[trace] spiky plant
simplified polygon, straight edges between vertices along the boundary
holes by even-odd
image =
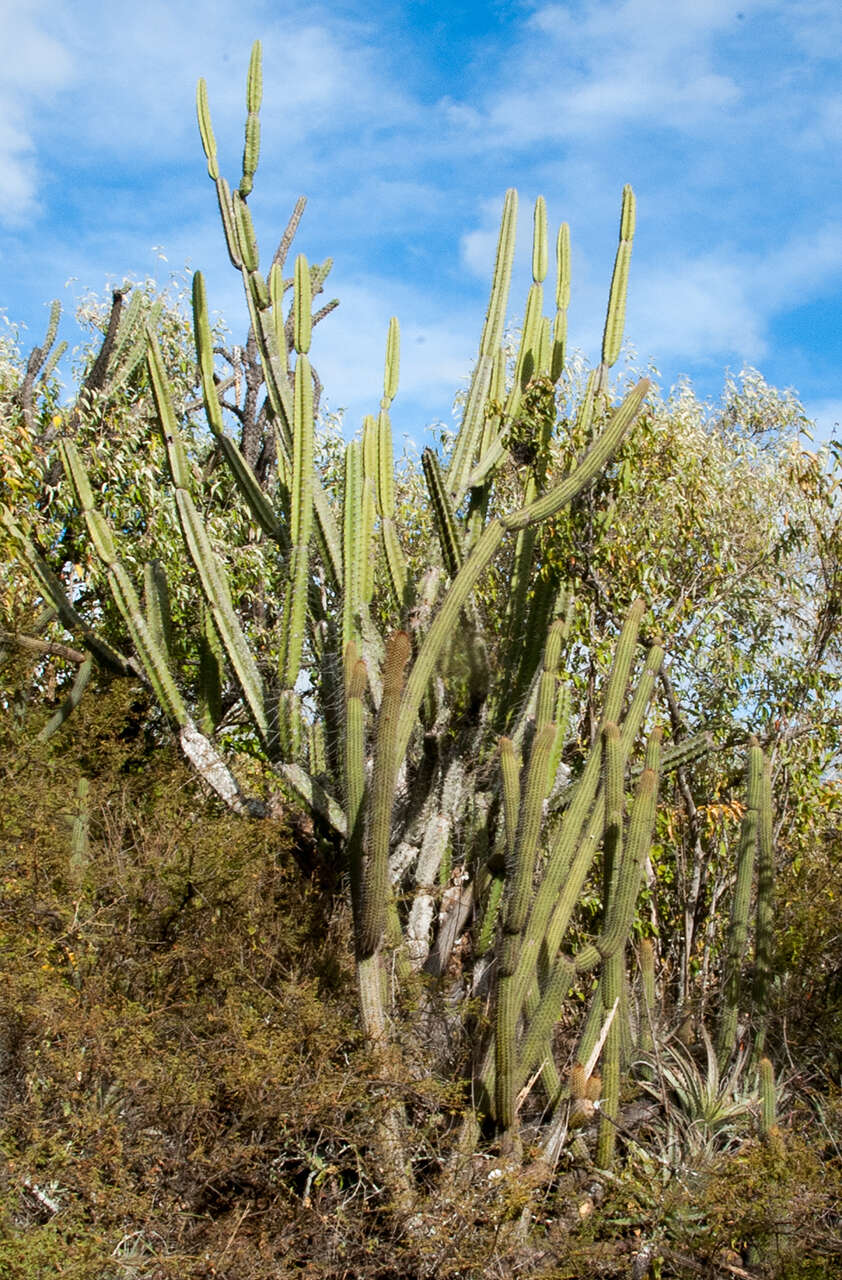
[[[544,560],[539,533],[602,473],[642,412],[649,385],[644,378],[616,404],[608,379],[621,349],[635,208],[631,187],[625,187],[600,362],[590,375],[572,429],[584,446],[560,479],[543,465],[562,426],[555,405],[564,371],[570,268],[569,230],[557,232],[553,317],[543,316],[549,240],[545,202],[534,205],[531,283],[512,369],[503,342],[517,218],[517,193],[505,197],[487,315],[458,433],[447,458],[426,451],[424,473],[439,551],[417,572],[396,503],[390,409],[399,385],[400,326],[389,322],[380,409],[345,446],[341,478],[328,482],[317,466],[316,403],[320,386],[310,359],[314,326],[331,308],[313,309],[331,267],[297,254],[290,278],[282,273],[302,207],[300,201],[268,270],[262,269],[250,208],[259,156],[260,49],[255,45],[248,74],[246,135],[241,181],[234,191],[221,175],[204,81],[197,94],[200,133],[231,262],[242,278],[250,314],[247,378],[253,406],[238,443],[227,432],[225,383],[217,361],[203,276],[192,279],[194,335],[204,411],[214,449],[203,470],[194,463],[153,326],[147,331],[146,364],[172,503],[197,601],[191,661],[175,643],[161,563],[148,564],[138,590],[125,537],[106,517],[69,418],[58,448],[67,482],[123,628],[114,645],[98,633],[97,612],[78,609],[42,547],[10,519],[6,521],[42,593],[98,665],[145,681],[193,768],[228,806],[245,817],[272,818],[283,797],[303,806],[349,880],[362,1022],[386,1097],[378,1147],[390,1189],[404,1208],[412,1202],[412,1149],[400,1087],[405,1071],[398,1044],[422,1051],[441,1008],[439,983],[451,972],[460,939],[477,957],[456,994],[486,996],[491,1006],[488,1035],[477,1056],[472,1096],[511,1150],[519,1144],[519,1108],[539,1080],[553,1133],[569,1097],[553,1055],[553,1036],[573,989],[598,979],[579,1054],[591,1072],[603,1052],[601,1163],[610,1164],[621,1077],[627,1062],[625,955],[652,833],[661,768],[660,730],[652,730],[639,760],[664,649],[641,635],[644,602],[634,600],[618,633],[594,739],[579,752],[575,776],[562,768],[572,698],[565,674],[575,585],[561,566]],[[220,460],[226,464],[265,574],[258,612],[238,596],[228,549],[209,526],[217,495],[207,475]],[[603,911],[594,935],[582,937],[575,913],[601,850]],[[268,796],[252,794],[225,733],[233,719],[248,750],[265,764]],[[511,582],[504,610],[488,610],[479,589],[492,568]],[[103,378],[112,366],[107,339],[102,360]]]

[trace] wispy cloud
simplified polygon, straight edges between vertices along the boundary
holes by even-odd
[[[487,122],[501,144],[525,145],[556,139],[588,145],[608,130],[647,125],[669,130],[696,129],[738,101],[742,93],[734,77],[715,66],[713,38],[736,25],[735,6],[727,0],[709,0],[703,6],[690,0],[626,0],[622,3],[551,4],[538,7],[525,26],[517,50],[503,63],[504,87],[486,99]],[[741,17],[765,7],[762,0],[749,0]]]
[[[0,79],[0,186],[4,194],[0,206],[0,221],[13,225],[19,224],[37,206],[39,183],[39,167],[36,141],[32,132],[30,114],[39,104],[52,100],[72,76],[72,62],[68,53],[49,31],[49,15],[44,13],[44,5],[34,2],[25,7],[8,0],[0,0],[0,45],[5,51]]]
[[[236,182],[242,145],[245,70],[253,38],[264,46],[263,154],[252,209],[266,260],[300,191],[312,196],[298,246],[313,259],[336,256],[334,290],[343,302],[320,336],[327,393],[357,418],[376,401],[382,374],[382,342],[390,313],[401,316],[405,342],[402,400],[409,416],[439,415],[473,357],[486,299],[504,189],[515,184],[522,195],[511,316],[518,318],[528,279],[531,202],[544,193],[553,226],[570,221],[574,254],[571,341],[596,357],[617,231],[620,188],[630,180],[640,197],[627,330],[642,356],[654,358],[670,381],[684,370],[704,377],[716,362],[762,362],[767,378],[786,382],[794,342],[814,400],[833,398],[833,361],[826,357],[822,382],[809,355],[819,338],[798,325],[797,311],[842,294],[842,168],[841,17],[834,0],[739,0],[596,0],[455,8],[431,16],[429,6],[309,5],[242,0],[235,21],[225,0],[203,0],[198,9],[152,0],[141,9],[125,0],[83,0],[62,7],[35,0],[22,7],[0,0],[0,38],[17,52],[0,80],[0,178],[4,185],[1,244],[11,313],[27,308],[40,329],[43,299],[74,275],[84,287],[154,266],[153,245],[162,245],[175,269],[188,260],[207,271],[214,305],[223,307],[237,335],[244,320],[236,275],[226,266],[212,187],[204,175],[194,116],[195,82],[206,76],[223,170]]]

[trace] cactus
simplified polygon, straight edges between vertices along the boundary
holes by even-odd
[[[390,408],[399,387],[398,321],[388,324],[381,404],[345,448],[343,475],[328,485],[316,470],[316,378],[310,360],[315,325],[330,307],[312,310],[331,263],[313,264],[297,253],[291,281],[282,272],[304,206],[299,201],[268,271],[263,271],[250,206],[260,156],[261,52],[256,44],[249,67],[242,175],[234,191],[222,177],[204,81],[197,90],[199,129],[230,259],[242,278],[278,473],[265,479],[227,433],[202,275],[193,280],[194,333],[205,418],[280,590],[277,604],[268,591],[261,640],[229,586],[225,550],[210,538],[202,510],[215,499],[189,460],[154,332],[148,333],[147,365],[188,567],[202,597],[191,667],[170,642],[166,581],[154,563],[145,572],[143,606],[120,558],[119,539],[97,507],[81,452],[70,437],[60,442],[65,471],[125,624],[127,657],[100,642],[63,594],[44,557],[30,544],[27,559],[67,628],[83,637],[96,662],[144,678],[166,713],[189,759],[221,796],[239,812],[266,815],[267,805],[245,796],[214,744],[225,694],[281,789],[308,807],[321,838],[333,841],[350,883],[361,1017],[367,1038],[379,1053],[389,1039],[395,1004],[386,969],[424,1005],[417,970],[444,976],[455,941],[470,929],[476,906],[476,952],[497,957],[496,1009],[478,1073],[478,1096],[514,1146],[518,1096],[537,1069],[552,1109],[563,1092],[551,1051],[552,1035],[573,982],[599,971],[600,1014],[611,1008],[614,1026],[605,1039],[607,1097],[615,1098],[624,956],[655,807],[658,765],[652,747],[628,804],[625,790],[663,656],[656,644],[643,657],[638,639],[645,606],[635,601],[618,636],[596,744],[574,784],[559,787],[572,693],[563,674],[574,599],[566,583],[538,572],[539,531],[601,474],[633,426],[650,387],[645,378],[612,408],[605,373],[620,351],[634,214],[634,197],[626,188],[600,367],[590,378],[577,423],[589,446],[560,481],[536,463],[511,484],[497,484],[523,446],[537,459],[549,457],[556,424],[555,389],[564,372],[571,244],[566,224],[556,235],[555,318],[542,315],[551,241],[543,198],[534,208],[531,283],[510,385],[502,348],[517,221],[517,195],[505,196],[489,303],[459,431],[447,461],[427,450],[424,471],[440,556],[417,572],[418,548],[404,542],[396,499]],[[562,949],[599,846],[604,852],[605,909],[600,932],[569,955]],[[511,542],[514,571],[502,650],[476,590]],[[397,1185],[407,1189],[400,1106],[394,1104],[382,1126],[383,1148]],[[444,865],[464,888],[456,908],[431,942],[436,883]],[[137,356],[136,313],[122,335],[118,322],[105,365]],[[468,691],[455,689],[459,669]],[[496,748],[500,774],[488,763]]]
[[[749,909],[761,818],[761,807],[764,801],[763,787],[764,761],[761,747],[755,742],[750,746],[747,776],[747,802],[741,826],[735,886],[732,901],[722,986],[723,1000],[718,1034],[717,1053],[720,1069],[725,1065],[736,1047],[737,1026],[742,992],[742,968],[747,938]]]
[[[641,982],[641,996],[638,1023],[638,1052],[643,1055],[651,1053],[654,1041],[653,1030],[655,1015],[655,958],[654,947],[651,939],[641,939],[638,949],[638,959]]]
[[[752,1054],[755,1060],[762,1054],[765,1042],[772,953],[773,903],[774,887],[774,848],[771,793],[771,762],[765,760],[760,786],[760,806],[758,826],[757,886],[756,909],[754,978],[752,987],[753,1033]]]
[[[80,887],[90,860],[89,833],[90,816],[89,811],[89,781],[85,778],[80,778],[77,787],[77,803],[76,812],[72,820],[71,837],[71,853],[69,861],[69,870],[71,879],[76,889]]]
[[[760,1134],[767,1142],[779,1133],[777,1126],[777,1094],[773,1066],[770,1060],[765,1056],[760,1058],[758,1065],[759,1087],[761,1107],[760,1112]]]

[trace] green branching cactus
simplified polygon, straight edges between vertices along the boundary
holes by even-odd
[[[552,1109],[564,1095],[551,1043],[572,984],[597,972],[607,1106],[615,1106],[622,1039],[617,1008],[624,981],[624,960],[657,797],[657,745],[650,746],[642,771],[635,757],[664,653],[638,644],[644,603],[634,602],[618,636],[595,745],[571,785],[561,784],[572,688],[565,675],[573,596],[570,584],[541,575],[539,531],[599,477],[633,427],[650,386],[644,378],[615,406],[606,377],[621,349],[635,201],[626,187],[599,369],[591,376],[576,422],[587,447],[561,478],[545,466],[557,430],[556,391],[564,373],[571,258],[567,225],[556,235],[554,316],[543,315],[551,242],[545,202],[535,202],[531,277],[518,350],[508,374],[503,343],[517,221],[517,194],[506,193],[487,313],[459,430],[448,459],[427,450],[423,463],[437,543],[421,571],[397,502],[390,410],[399,385],[398,320],[389,323],[380,407],[346,446],[340,475],[319,473],[316,426],[319,383],[310,360],[314,328],[330,307],[313,309],[330,267],[296,254],[292,280],[282,272],[304,205],[299,201],[267,273],[262,268],[250,207],[259,158],[262,79],[258,44],[249,67],[242,175],[234,191],[222,177],[204,81],[197,90],[199,129],[230,259],[242,278],[274,474],[262,474],[228,433],[202,276],[193,280],[194,332],[204,411],[217,456],[226,464],[274,588],[261,603],[260,626],[237,594],[224,547],[205,518],[216,496],[189,455],[154,332],[148,334],[146,361],[189,573],[201,598],[191,667],[171,640],[166,581],[154,563],[146,569],[142,604],[119,555],[120,537],[99,512],[73,432],[60,445],[65,472],[125,623],[125,655],[101,640],[73,606],[40,551],[26,543],[26,559],[67,629],[81,637],[95,662],[147,681],[192,763],[217,794],[238,811],[266,816],[275,806],[245,796],[216,744],[223,704],[282,789],[308,808],[321,838],[332,840],[350,881],[361,1013],[365,1033],[378,1051],[388,1043],[401,982],[418,994],[422,968],[431,982],[446,980],[460,943],[474,930],[477,984],[488,985],[490,956],[496,956],[496,1006],[476,1081],[481,1104],[515,1143],[518,1099],[538,1074]],[[578,904],[601,847],[606,902],[598,935],[565,951]],[[382,1126],[384,1160],[402,1197],[408,1188],[401,1108],[395,1103]],[[511,588],[504,618],[488,618],[479,588],[490,570],[511,566]],[[109,349],[134,360],[137,344],[130,328]],[[466,656],[468,694],[452,674],[456,649]]]
[[[655,1023],[656,996],[655,977],[655,952],[651,939],[641,939],[638,949],[638,961],[640,973],[640,1003],[638,1023],[638,1051],[641,1056],[652,1052],[654,1040],[653,1031]]]
[[[622,731],[613,718],[603,720],[603,750],[592,754],[574,790],[557,835],[545,859],[543,877],[536,890],[532,880],[541,813],[550,785],[548,767],[556,737],[556,726],[548,721],[536,732],[524,781],[519,782],[513,744],[504,737],[500,749],[508,885],[504,907],[498,966],[497,1020],[493,1054],[487,1054],[480,1077],[484,1095],[511,1144],[517,1096],[537,1069],[553,1106],[559,1101],[561,1090],[550,1047],[553,1030],[574,980],[602,964],[598,999],[615,1016],[623,982],[625,945],[631,927],[643,864],[649,848],[656,805],[659,734],[653,735],[630,814],[628,838],[624,839],[624,777],[626,757],[636,737],[652,689],[650,668],[640,683],[647,696],[632,698]],[[601,842],[604,850],[606,897],[603,928],[599,936],[570,955],[560,949],[581,889]],[[606,696],[606,710],[618,716],[625,700],[641,609],[634,606],[618,643],[613,672]],[[620,1065],[620,1019],[609,1025],[603,1074],[609,1115],[616,1115]],[[553,626],[546,645],[545,674],[555,666],[560,629]],[[601,1152],[610,1163],[610,1150]]]

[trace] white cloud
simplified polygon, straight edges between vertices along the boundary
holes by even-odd
[[[554,138],[590,142],[595,136],[620,127],[647,125],[671,129],[695,129],[736,106],[742,90],[731,75],[717,69],[713,45],[715,37],[735,26],[734,5],[724,0],[626,0],[622,4],[544,5],[532,16],[519,46],[508,61],[504,88],[488,97],[488,124],[501,142],[524,145]],[[762,10],[769,0],[750,0],[742,7],[746,14]]]
[[[240,158],[245,102],[245,78],[252,41],[260,37],[263,48],[264,102],[262,117],[264,131],[273,139],[273,152],[289,164],[291,154],[298,156],[327,130],[334,136],[381,116],[399,123],[409,110],[397,87],[388,85],[380,68],[372,29],[338,17],[314,4],[302,12],[287,3],[276,7],[269,20],[255,0],[244,0],[232,25],[231,7],[222,0],[204,0],[200,12],[165,0],[148,0],[142,7],[124,0],[87,0],[84,23],[70,5],[55,23],[67,48],[72,51],[78,73],[71,87],[64,119],[55,120],[56,127],[72,128],[77,144],[99,154],[114,152],[140,160],[169,158],[198,145],[195,117],[195,86],[201,76],[207,81],[211,112],[224,169]]]
[[[811,231],[803,230],[766,256],[758,284],[759,290],[778,310],[799,305],[834,288],[842,271],[842,222],[830,222]]]
[[[629,299],[627,332],[642,352],[662,358],[701,360],[736,356],[749,363],[756,363],[769,353],[769,329],[774,317],[838,289],[842,271],[842,225],[832,222],[809,233],[804,231],[764,254],[721,250],[693,257],[671,258],[667,263],[649,271],[637,264]]]
[[[12,226],[20,224],[36,208],[40,176],[36,153],[37,149],[30,122],[30,113],[37,102],[54,97],[71,76],[71,60],[67,51],[49,32],[49,15],[45,15],[42,23],[37,2],[25,7],[7,0],[0,0],[0,48],[5,49],[0,86],[0,186],[4,194],[0,207],[0,220]]]

